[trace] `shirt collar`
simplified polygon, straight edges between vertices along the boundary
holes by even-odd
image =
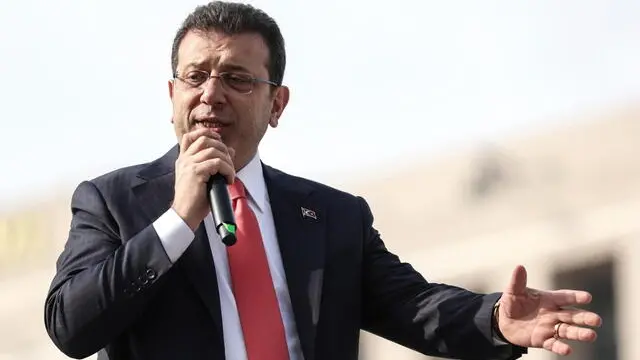
[[[256,153],[249,163],[239,170],[236,175],[243,183],[248,194],[248,198],[252,200],[260,212],[264,212],[265,207],[267,200],[267,191],[260,157],[258,151]]]

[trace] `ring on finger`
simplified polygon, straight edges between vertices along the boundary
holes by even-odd
[[[562,323],[557,323],[554,327],[554,334],[553,336],[556,340],[560,338],[559,330]]]

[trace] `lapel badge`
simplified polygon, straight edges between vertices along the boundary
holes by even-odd
[[[317,216],[315,212],[315,211],[302,207],[301,206],[301,210],[303,218],[308,217],[317,220]]]

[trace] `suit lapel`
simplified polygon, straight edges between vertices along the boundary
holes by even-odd
[[[323,279],[326,211],[322,205],[308,199],[313,188],[287,175],[267,166],[263,166],[268,191],[279,245],[298,331],[304,355],[306,360],[313,360],[317,324],[319,317]]]
[[[190,280],[212,317],[220,335],[219,342],[223,346],[221,313],[216,274],[207,234],[203,222],[197,230],[193,241],[175,265],[184,271],[186,277]],[[133,190],[143,210],[148,217],[147,221],[154,221],[170,208],[174,195],[174,181],[175,177],[174,166],[179,151],[177,145],[161,158],[151,163],[138,174],[138,182],[133,186]]]
[[[223,334],[221,311],[217,280],[215,269],[208,237],[205,228],[204,223],[201,223],[195,233],[195,238],[192,244],[188,247],[183,255],[178,262],[178,266],[183,269],[199,294],[212,317],[218,334]],[[224,349],[223,340],[222,336],[219,338],[220,344]]]

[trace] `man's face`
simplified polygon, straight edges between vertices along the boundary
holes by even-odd
[[[223,142],[236,150],[234,164],[238,171],[253,157],[268,126],[276,127],[280,116],[287,104],[289,95],[288,89],[283,86],[277,88],[263,82],[254,82],[250,94],[233,89],[233,81],[226,82],[220,78],[213,78],[203,81],[208,73],[214,76],[224,73],[232,73],[244,79],[249,78],[269,79],[268,69],[269,49],[259,34],[248,33],[229,36],[215,31],[189,31],[182,41],[178,51],[177,79],[169,81],[169,90],[173,108],[173,116],[172,120],[178,140],[186,133],[203,126],[212,127],[221,134]]]

